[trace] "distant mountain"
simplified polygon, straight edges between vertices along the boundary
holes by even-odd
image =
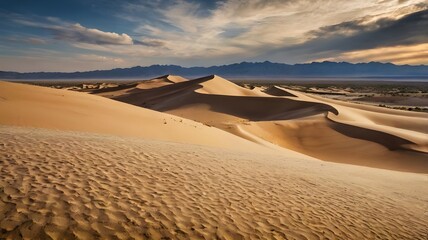
[[[232,78],[247,77],[267,77],[271,78],[302,77],[384,77],[399,78],[403,77],[418,78],[428,78],[428,66],[424,65],[415,66],[407,65],[396,65],[389,63],[382,63],[374,62],[353,64],[345,62],[316,62],[304,64],[297,64],[291,65],[266,61],[253,63],[249,62],[244,62],[227,65],[206,67],[183,67],[175,65],[154,65],[144,67],[140,66],[128,68],[118,68],[110,70],[101,70],[82,72],[73,72],[69,73],[59,72],[33,72],[29,73],[9,72],[0,71],[0,79],[70,79],[105,78],[149,78],[162,75],[170,74],[191,77],[209,75],[214,74]]]

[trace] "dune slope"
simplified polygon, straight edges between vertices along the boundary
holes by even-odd
[[[344,103],[301,93],[274,86],[260,91],[246,89],[215,75],[152,89],[146,89],[114,97],[114,99],[131,104],[169,113],[194,120],[223,129],[241,137],[254,141],[255,137],[323,160],[412,172],[428,173],[428,134],[427,113],[409,113],[397,110],[391,110],[358,104]]]
[[[220,77],[214,75],[181,83],[158,88],[135,92],[116,97],[113,99],[136,105],[166,112],[179,109],[185,109],[191,107],[194,112],[190,118],[199,120],[198,115],[214,117],[218,113],[225,114],[243,119],[253,120],[254,121],[267,120],[286,119],[328,112],[338,113],[335,109],[325,104],[281,98],[268,97],[262,93],[253,91],[243,88]],[[199,110],[205,106],[209,107],[209,111],[198,114]]]
[[[200,123],[167,114],[145,109],[94,95],[62,90],[5,82],[0,82],[0,124],[7,125],[44,128],[74,131],[92,132],[123,136],[131,136],[162,140],[232,148],[247,148],[252,146],[257,149],[257,145],[218,129],[206,126]]]
[[[135,87],[138,89],[147,89],[159,87],[171,84],[187,81],[188,80],[180,76],[170,75],[165,75],[160,77],[159,77],[146,81],[141,82]]]
[[[5,239],[180,239],[358,239],[426,239],[427,220],[425,214],[427,198],[426,175],[406,173],[324,162],[286,156],[278,152],[260,153],[223,149],[196,145],[82,133],[74,133],[61,131],[0,126],[0,238]]]
[[[102,96],[110,98],[137,91],[140,89],[148,89],[155,88],[172,84],[180,82],[187,81],[188,80],[180,76],[170,75],[165,75],[153,79],[142,81],[125,84],[121,84],[117,87],[98,89],[91,92],[91,93]]]

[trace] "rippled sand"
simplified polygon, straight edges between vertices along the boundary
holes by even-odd
[[[179,239],[259,239],[426,239],[428,222],[426,213],[428,200],[427,175],[391,171],[318,161],[304,157],[288,156],[274,151],[261,153],[170,142],[72,132],[2,126],[0,132],[0,239],[97,239],[158,239],[162,238]]]

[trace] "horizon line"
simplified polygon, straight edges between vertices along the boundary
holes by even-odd
[[[140,65],[125,67],[119,68],[121,67],[106,69],[98,69],[82,71],[77,70],[75,71],[40,71],[22,72],[18,71],[0,70],[0,72],[5,72],[25,74],[36,73],[82,73],[100,71],[109,71],[119,69],[128,69],[141,67],[142,68],[146,67],[159,66],[175,66],[188,69],[191,68],[204,68],[217,67],[228,66],[236,64],[241,64],[245,63],[252,64],[259,64],[266,63],[286,65],[293,66],[300,65],[319,64],[324,63],[347,64],[353,65],[364,64],[378,64],[399,66],[420,67],[428,67],[428,65],[422,64],[417,65],[407,64],[397,64],[390,62],[379,62],[375,61],[365,62],[356,62],[356,63],[344,61],[316,61],[300,63],[293,63],[293,64],[277,62],[272,62],[268,60],[263,61],[254,61],[256,62],[246,61],[238,62],[227,64],[220,65],[202,66],[184,66],[173,64],[162,64]]]

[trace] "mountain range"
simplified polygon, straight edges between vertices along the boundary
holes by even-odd
[[[176,65],[161,65],[139,66],[128,68],[119,68],[108,70],[100,70],[80,72],[29,72],[25,73],[6,71],[0,71],[0,78],[5,79],[82,79],[115,78],[149,78],[162,75],[171,74],[192,77],[215,74],[231,78],[256,77],[276,78],[299,77],[365,77],[388,78],[428,78],[428,65],[397,65],[390,63],[371,62],[367,63],[329,62],[329,61],[298,64],[293,65],[281,63],[266,62],[244,62],[220,66],[202,67],[184,67]]]

